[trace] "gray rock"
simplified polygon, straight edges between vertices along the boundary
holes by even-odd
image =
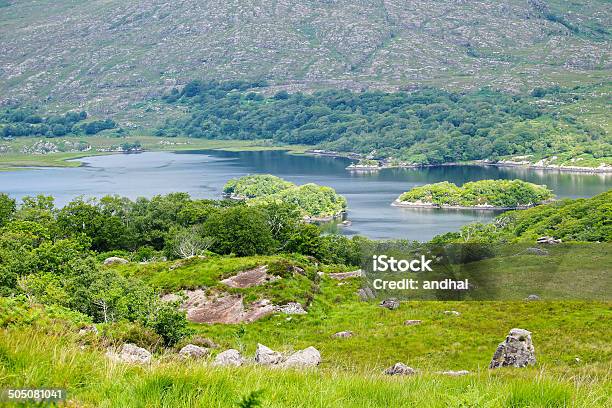
[[[266,365],[274,365],[278,364],[282,361],[282,357],[281,353],[273,350],[263,345],[258,343],[255,355],[255,362],[259,364]]]
[[[367,301],[375,298],[375,294],[374,293],[370,287],[367,287],[359,289],[358,294],[359,297],[361,301]]]
[[[412,375],[416,374],[416,370],[400,362],[397,363],[391,367],[387,368],[383,373],[386,375]]]
[[[539,244],[558,244],[562,242],[560,239],[556,239],[553,237],[547,236],[543,236],[545,237],[540,237],[535,241]]]
[[[210,350],[206,348],[191,344],[188,344],[179,351],[179,355],[185,358],[193,358],[197,359],[206,357],[210,352]]]
[[[423,322],[420,320],[406,320],[405,322],[404,320],[404,325],[408,326],[417,325],[421,324]]]
[[[397,299],[393,298],[388,298],[390,299],[383,300],[379,305],[379,306],[384,307],[390,310],[394,310],[400,307],[400,303]]]
[[[297,315],[307,314],[307,312],[305,311],[300,303],[292,302],[288,303],[284,305],[276,307],[276,311],[287,314],[299,314]]]
[[[150,352],[143,348],[137,346],[133,344],[128,343],[123,345],[121,351],[118,353],[112,350],[107,351],[106,355],[111,359],[115,361],[127,363],[142,364],[146,364],[150,363],[152,356]]]
[[[105,265],[126,264],[130,262],[126,259],[119,257],[108,257],[110,258],[106,258],[103,262],[104,266]]]
[[[360,269],[351,272],[335,273],[330,273],[328,276],[333,279],[340,280],[348,279],[353,278],[359,278],[363,276],[363,271]]]
[[[517,367],[525,367],[529,365],[534,365],[536,361],[534,347],[532,343],[531,332],[518,328],[513,328],[509,333],[504,342],[500,343],[496,350],[488,368],[495,368],[508,366]]]
[[[218,354],[212,364],[216,366],[236,366],[234,367],[240,366],[244,364],[244,360],[241,354],[238,350],[233,349],[229,349],[225,351]]]
[[[540,300],[540,298],[539,296],[534,294],[531,294],[525,298],[525,300],[530,301],[536,301]]]
[[[465,370],[461,370],[457,371],[449,370],[450,371],[446,371],[440,372],[440,374],[454,377],[461,376],[469,375],[470,373],[469,371]]]
[[[290,368],[300,368],[313,367],[318,365],[321,361],[321,356],[319,351],[315,348],[311,346],[303,350],[297,352],[288,357],[286,361],[282,365],[283,367]]]
[[[342,332],[338,332],[332,335],[332,338],[347,338],[352,337],[354,333],[351,331],[340,331]]]

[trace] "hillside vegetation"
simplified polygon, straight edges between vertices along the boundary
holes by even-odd
[[[551,190],[545,186],[541,186],[518,180],[482,180],[466,183],[460,187],[450,182],[443,182],[416,187],[398,197],[398,203],[415,203],[432,204],[438,206],[463,206],[467,207],[486,206],[505,208],[527,207],[535,205],[554,197]]]
[[[155,133],[160,136],[184,136],[213,139],[271,139],[278,143],[305,144],[338,151],[359,153],[374,158],[391,158],[407,164],[435,164],[485,159],[494,161],[502,158],[515,157],[534,163],[542,159],[554,164],[594,166],[612,161],[612,139],[603,122],[598,125],[588,125],[576,114],[559,112],[559,106],[572,105],[585,98],[586,89],[541,88],[522,96],[489,90],[467,93],[455,93],[434,89],[422,89],[410,92],[398,92],[331,90],[316,92],[312,94],[279,92],[265,97],[266,83],[245,81],[217,82],[192,81],[180,90],[175,89],[163,97],[169,105],[187,108],[188,113],[178,119],[168,119]]]
[[[253,1],[233,0],[224,2],[187,0],[179,2],[99,0],[26,1],[6,0],[0,10],[0,93],[2,101],[31,100],[51,107],[80,105],[92,114],[119,113],[127,109],[132,119],[142,114],[151,119],[160,112],[147,112],[147,106],[133,104],[158,93],[159,87],[187,83],[191,78],[224,79],[271,79],[275,86],[288,90],[311,89],[322,86],[391,88],[427,84],[462,90],[490,86],[514,91],[556,84],[568,85],[597,82],[609,76],[610,60],[610,7],[606,0],[582,0],[578,1],[508,0],[504,2],[439,0],[390,0],[375,2],[362,0],[316,1]]]
[[[548,236],[565,241],[612,242],[612,190],[590,198],[560,200],[549,204],[537,206],[526,210],[506,212],[498,217],[494,222],[486,224],[477,223],[464,226],[459,233],[447,233],[435,239],[450,240],[461,242],[469,241],[482,242],[519,242],[523,241],[532,242],[543,236]]]

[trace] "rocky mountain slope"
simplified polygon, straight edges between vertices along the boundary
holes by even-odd
[[[473,0],[349,0],[265,0],[261,1],[211,0],[145,0],[130,2],[115,0],[40,0],[34,1],[2,0],[0,7],[0,101],[5,102],[12,100],[41,102],[50,107],[83,107],[97,113],[116,112],[136,101],[159,95],[164,89],[194,78],[262,78],[283,89],[310,89],[325,86],[394,89],[429,84],[455,89],[470,89],[487,85],[515,91],[543,85],[599,82],[610,74],[610,26],[612,7],[606,0],[580,0],[569,2],[558,0],[507,0],[496,2]]]

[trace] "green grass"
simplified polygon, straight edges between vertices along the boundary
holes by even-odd
[[[9,150],[7,153],[0,153],[0,170],[12,170],[24,167],[80,167],[80,162],[70,160],[110,153],[96,151],[97,149],[140,141],[145,151],[184,151],[207,150],[243,151],[280,150],[286,150],[294,154],[301,154],[309,147],[300,145],[283,146],[274,144],[266,140],[251,141],[235,140],[213,140],[189,138],[169,138],[150,136],[140,136],[136,135],[121,137],[98,135],[83,137],[63,137],[55,139],[45,139],[51,142],[65,140],[84,140],[92,146],[92,150],[87,152],[63,152],[40,155],[22,153],[21,148],[29,146],[42,139],[38,137],[29,137],[17,138],[11,141],[4,141],[0,144],[8,146]],[[159,144],[163,141],[168,141],[175,144]]]

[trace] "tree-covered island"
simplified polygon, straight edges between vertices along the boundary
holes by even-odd
[[[553,192],[545,186],[539,185],[518,180],[481,180],[479,181],[466,183],[460,187],[447,181],[416,187],[400,195],[392,205],[406,207],[462,209],[466,208],[473,209],[496,210],[525,209],[555,198]]]
[[[299,186],[275,176],[271,175],[248,175],[243,177],[229,180],[224,187],[223,191],[227,197],[240,200],[247,200],[248,205],[271,205],[275,203],[293,204],[300,212],[305,219],[313,221],[323,221],[332,219],[339,216],[345,211],[347,203],[344,197],[336,193],[333,188],[310,183]]]

